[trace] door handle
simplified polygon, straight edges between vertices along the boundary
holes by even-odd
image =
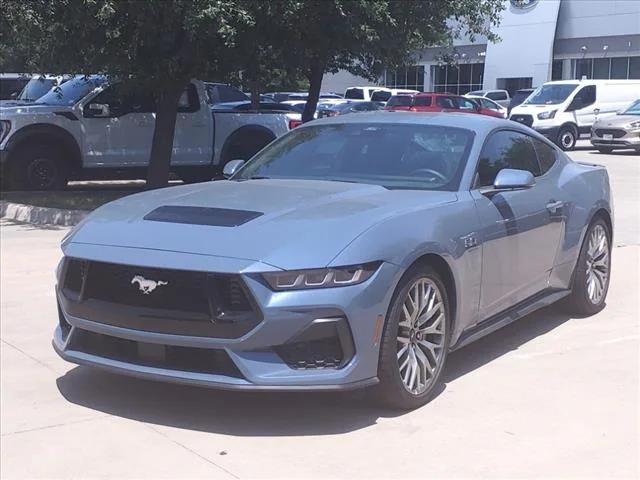
[[[565,204],[561,201],[557,201],[551,200],[546,206],[547,210],[551,213],[555,213]]]

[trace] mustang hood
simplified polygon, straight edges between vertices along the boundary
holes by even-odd
[[[220,181],[188,186],[168,188],[134,195],[112,202],[96,210],[70,238],[70,243],[101,245],[170,251],[251,260],[284,269],[316,268],[325,266],[354,239],[372,226],[389,217],[408,210],[424,209],[457,200],[454,192],[388,190],[379,186],[350,183],[303,180],[250,180],[246,181]]]

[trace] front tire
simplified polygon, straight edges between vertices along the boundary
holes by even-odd
[[[31,190],[60,190],[66,187],[69,176],[69,170],[67,162],[64,159],[59,150],[52,145],[41,144],[27,146],[17,152],[10,166],[11,185],[14,189]]]
[[[610,280],[611,264],[611,247],[610,243],[611,233],[607,224],[602,218],[597,218],[589,227],[585,236],[576,267],[571,294],[566,300],[565,307],[571,313],[583,316],[593,315],[604,308]]]
[[[557,145],[564,151],[569,151],[574,150],[577,139],[578,134],[576,129],[572,126],[568,125],[561,128],[558,134]]]
[[[450,311],[446,288],[438,273],[429,266],[417,265],[408,270],[400,282],[393,297],[387,319],[381,345],[379,372],[379,383],[376,393],[380,401],[385,405],[392,408],[406,410],[422,406],[430,400],[442,374],[447,354],[451,332]]]

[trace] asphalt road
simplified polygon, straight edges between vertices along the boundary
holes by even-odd
[[[242,394],[163,384],[117,376],[65,363],[54,354],[49,342],[56,320],[53,271],[60,255],[58,244],[67,229],[50,229],[3,223],[1,233],[0,345],[1,362],[0,471],[2,478],[368,478],[501,478],[548,477],[639,478],[639,397],[640,158],[636,155],[605,155],[583,150],[572,153],[573,158],[607,165],[615,192],[616,224],[612,282],[606,309],[592,318],[574,319],[550,307],[450,355],[440,394],[425,407],[402,415],[378,409],[362,395],[294,394]]]

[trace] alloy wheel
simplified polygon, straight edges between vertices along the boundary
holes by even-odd
[[[607,233],[602,225],[596,225],[590,234],[587,252],[586,261],[587,265],[586,270],[586,280],[587,294],[590,302],[595,305],[600,303],[605,293],[609,275],[610,267],[610,257]]]
[[[446,326],[446,313],[442,295],[437,285],[431,279],[423,277],[415,281],[409,289],[402,307],[401,317],[398,325],[397,342],[397,359],[401,378],[406,390],[413,395],[419,395],[425,392],[436,376],[441,365],[444,353]]]
[[[36,158],[30,162],[27,168],[27,177],[29,185],[38,189],[49,189],[55,184],[57,172],[56,164],[53,160],[46,158]]]

